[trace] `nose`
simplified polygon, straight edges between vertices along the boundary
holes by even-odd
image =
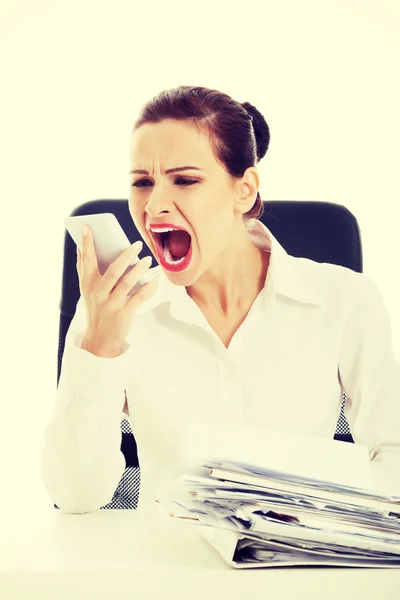
[[[155,191],[151,193],[145,206],[145,210],[151,217],[155,217],[159,214],[171,211],[172,203],[167,200],[165,194],[161,195],[160,192]]]

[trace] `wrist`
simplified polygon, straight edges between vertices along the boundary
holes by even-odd
[[[85,350],[99,357],[107,358],[111,358],[119,356],[123,353],[123,348],[124,344],[117,342],[113,342],[109,340],[99,340],[87,334],[82,339],[81,349]]]

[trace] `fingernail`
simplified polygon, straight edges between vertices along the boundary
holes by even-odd
[[[134,247],[139,251],[143,248],[143,243],[142,241],[138,241],[134,243]]]
[[[86,224],[84,224],[82,228],[82,235],[85,236],[86,236],[88,232],[88,228]]]

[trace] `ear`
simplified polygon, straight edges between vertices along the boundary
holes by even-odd
[[[255,202],[260,182],[259,176],[256,167],[249,167],[245,172],[242,178],[238,183],[239,194],[237,200],[237,208],[243,215],[251,209]]]

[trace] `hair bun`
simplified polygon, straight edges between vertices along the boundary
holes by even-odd
[[[242,106],[248,113],[252,117],[253,127],[257,144],[258,160],[264,157],[268,149],[270,138],[270,134],[268,125],[265,119],[261,113],[257,109],[257,108],[248,102],[243,102]]]

